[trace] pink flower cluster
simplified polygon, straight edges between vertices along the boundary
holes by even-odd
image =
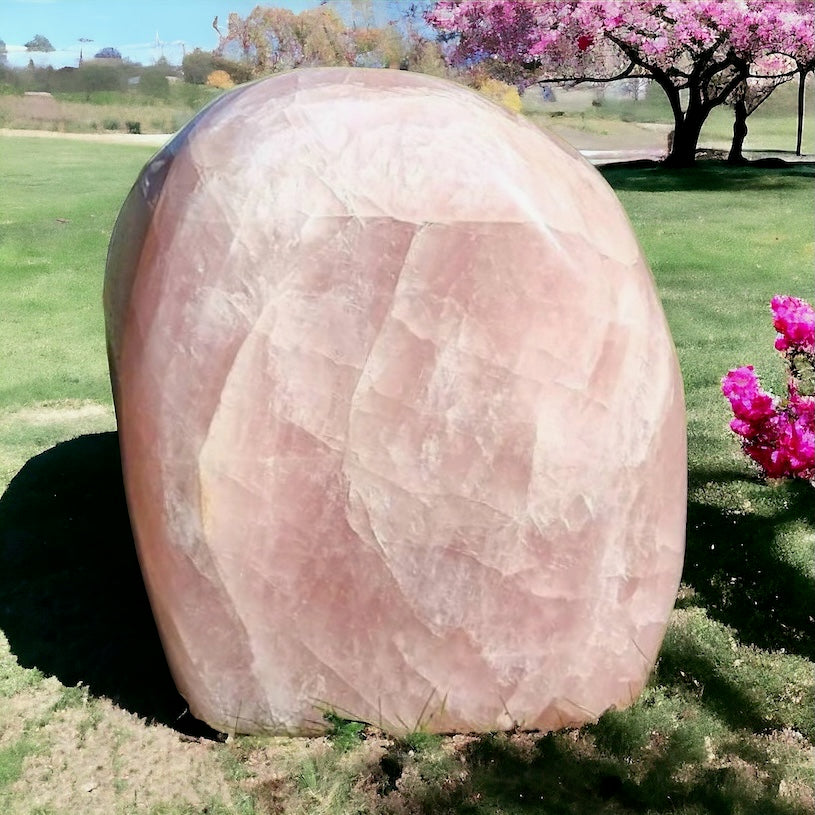
[[[810,480],[815,479],[815,395],[802,393],[801,368],[807,368],[810,374],[815,370],[815,310],[807,303],[797,298],[779,295],[772,299],[773,323],[778,332],[775,347],[785,355],[789,370],[787,399],[782,400],[763,390],[752,366],[745,366],[729,371],[722,381],[722,392],[730,402],[734,415],[729,427],[742,439],[743,451],[760,466],[768,478],[799,477]]]
[[[794,297],[777,295],[772,299],[771,304],[773,315],[773,325],[779,333],[775,342],[775,348],[782,352],[793,350],[799,353],[810,354],[815,352],[815,310],[806,302]]]

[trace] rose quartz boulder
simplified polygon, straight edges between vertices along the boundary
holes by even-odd
[[[110,245],[105,291],[109,351],[128,502],[145,581],[172,672],[193,713],[222,731],[303,733],[320,729],[325,709],[391,730],[486,731],[514,727],[547,730],[590,720],[637,697],[654,663],[676,592],[683,560],[686,476],[684,395],[675,353],[653,281],[625,214],[601,176],[571,148],[461,86],[426,76],[388,70],[316,69],[293,72],[239,88],[208,107],[146,166],[123,207]]]

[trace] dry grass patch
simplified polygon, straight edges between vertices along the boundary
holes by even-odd
[[[8,815],[27,815],[33,806],[60,813],[82,813],[86,815],[107,815],[122,811],[149,812],[163,804],[200,807],[231,800],[229,788],[212,747],[205,742],[183,741],[175,731],[165,727],[148,725],[137,717],[114,706],[106,699],[94,699],[85,692],[77,695],[67,707],[55,710],[46,723],[36,731],[36,739],[43,746],[25,758],[22,775],[11,787]]]
[[[99,423],[100,427],[91,431],[85,429],[81,432],[99,432],[110,429],[113,416],[113,410],[110,406],[81,400],[64,400],[59,402],[49,402],[31,406],[27,406],[0,416],[0,425],[11,425],[22,423],[29,425],[73,424],[80,423],[84,426]]]
[[[179,106],[148,104],[112,104],[103,106],[89,102],[66,101],[59,99],[5,95],[0,97],[0,126],[11,129],[39,129],[66,132],[84,132],[127,131],[127,122],[139,122],[141,133],[172,133],[184,124],[193,114],[192,110]]]
[[[5,487],[13,477],[31,457],[63,440],[88,434],[101,433],[115,429],[115,416],[111,405],[85,400],[62,400],[38,403],[12,410],[0,411],[0,487]]]

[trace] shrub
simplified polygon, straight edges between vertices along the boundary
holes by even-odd
[[[133,134],[141,134],[141,126],[140,122],[136,121],[128,121],[125,123],[128,133]]]
[[[327,736],[336,750],[342,753],[347,752],[357,745],[363,737],[365,724],[359,721],[347,720],[331,711],[326,711],[322,716],[330,726]]]
[[[170,92],[170,85],[166,75],[166,68],[160,65],[148,68],[142,72],[138,86],[140,93],[154,98],[165,99],[169,98]]]
[[[211,72],[207,78],[206,84],[211,87],[222,89],[231,89],[235,84],[230,75],[226,72],[222,70],[216,70]]]
[[[213,66],[215,70],[222,70],[229,74],[233,81],[237,84],[248,82],[253,78],[251,66],[247,64],[231,60],[221,56],[215,56],[213,59]]]
[[[722,379],[722,392],[730,402],[734,415],[729,427],[741,438],[743,451],[757,463],[767,478],[796,477],[815,481],[815,309],[804,301],[794,297],[777,295],[771,301],[774,326],[778,332],[774,346],[784,357],[788,371],[787,398],[781,399],[762,389],[751,364],[732,370]]]
[[[516,113],[520,113],[522,104],[520,96],[516,87],[499,81],[494,79],[488,79],[480,89],[481,93],[492,99],[508,109]]]

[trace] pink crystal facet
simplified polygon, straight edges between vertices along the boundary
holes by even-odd
[[[206,109],[148,164],[123,207],[112,238],[105,289],[108,341],[127,496],[142,568],[171,670],[193,713],[220,730],[298,732],[319,729],[324,708],[398,731],[484,731],[513,727],[547,730],[583,722],[637,697],[655,660],[679,582],[684,546],[686,462],[683,394],[675,352],[649,270],[621,206],[600,175],[571,148],[461,86],[426,76],[388,70],[314,69],[288,73],[237,89]]]

